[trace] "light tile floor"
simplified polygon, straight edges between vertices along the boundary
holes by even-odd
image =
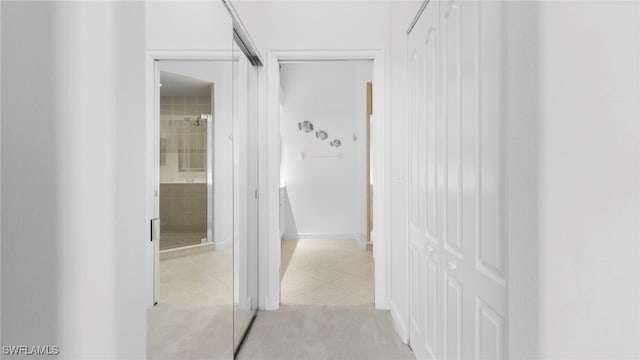
[[[160,296],[158,305],[148,311],[148,337],[147,349],[149,359],[200,359],[204,358],[231,359],[233,352],[233,303],[232,254],[231,249],[226,249],[173,258],[160,261]]]
[[[159,304],[148,312],[148,354],[150,359],[164,359],[231,358],[233,353],[233,330],[234,314],[232,310],[232,249],[226,249],[161,260],[160,267],[160,295]],[[310,240],[288,241],[282,243],[282,302],[284,306],[291,305],[368,305],[369,310],[373,301],[373,260],[370,251],[359,250],[353,240]],[[236,327],[249,322],[250,314],[235,312]],[[236,338],[243,332],[236,331]]]
[[[160,287],[159,304],[183,307],[191,307],[215,305],[230,306],[233,300],[233,269],[232,265],[233,257],[232,250],[228,248],[223,250],[209,251],[192,255],[168,259],[160,261]]]
[[[289,359],[308,359],[312,360],[341,359],[414,359],[412,352],[401,340],[395,332],[392,319],[388,311],[373,309],[373,297],[374,281],[372,252],[358,249],[353,240],[286,240],[282,242],[281,291],[281,307],[275,311],[260,311],[238,355],[238,359],[284,360]]]
[[[286,305],[325,305],[334,306],[367,305],[373,304],[374,284],[374,271],[372,251],[358,249],[354,240],[314,240],[283,240],[281,247],[281,304]]]

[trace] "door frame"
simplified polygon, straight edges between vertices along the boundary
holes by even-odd
[[[261,100],[261,106],[259,127],[260,145],[259,162],[268,165],[260,168],[259,181],[259,234],[264,234],[267,241],[261,241],[259,247],[259,289],[260,299],[259,308],[267,310],[277,310],[280,305],[280,281],[279,274],[281,265],[279,222],[280,139],[279,94],[280,75],[279,70],[279,61],[306,60],[373,60],[373,100],[374,118],[372,126],[371,143],[374,188],[373,203],[374,245],[373,254],[375,259],[374,272],[375,289],[374,302],[377,309],[389,310],[390,248],[390,180],[391,173],[390,154],[390,99],[386,96],[388,92],[386,60],[386,53],[382,50],[269,50],[267,57],[266,81],[261,81],[262,92],[266,94],[266,100]]]
[[[233,55],[230,50],[198,51],[166,50],[168,51],[147,51],[145,61],[145,91],[146,121],[145,125],[146,131],[146,170],[146,192],[145,196],[146,208],[146,213],[148,221],[159,217],[159,199],[156,195],[156,185],[159,181],[159,170],[156,164],[156,154],[160,151],[159,136],[159,100],[158,73],[156,65],[156,61],[216,61],[233,60]],[[151,226],[147,226],[147,235],[145,239],[145,292],[147,296],[147,303],[151,308],[155,304],[158,294],[159,269],[155,264],[159,261],[158,254],[159,243],[150,241],[152,235]]]

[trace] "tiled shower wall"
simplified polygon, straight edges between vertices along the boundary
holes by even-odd
[[[176,135],[179,128],[192,126],[188,122],[184,122],[184,117],[194,121],[200,114],[212,114],[211,96],[161,96],[160,103],[160,135],[161,139],[160,194],[160,224],[162,233],[201,234],[200,238],[206,238],[207,230],[207,183],[187,183],[185,179],[206,179],[207,171],[180,171],[178,167],[178,139]],[[206,130],[206,124],[201,129]]]
[[[180,171],[178,162],[179,152],[179,132],[187,129],[195,131],[202,131],[206,133],[206,123],[199,127],[194,127],[191,123],[201,114],[212,114],[211,96],[161,96],[160,105],[160,182],[178,182],[185,179],[206,179],[206,171]],[[200,149],[206,154],[206,149]]]
[[[188,184],[160,184],[160,220],[161,232],[176,233],[202,233],[205,239],[207,231],[207,183],[190,183]]]
[[[207,114],[211,114],[211,96],[161,96],[160,103],[160,115],[175,115],[196,116],[203,113]]]

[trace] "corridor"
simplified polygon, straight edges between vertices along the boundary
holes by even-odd
[[[415,359],[408,346],[403,343],[394,328],[392,317],[388,311],[377,310],[373,308],[374,272],[372,250],[358,249],[354,240],[302,239],[298,240],[283,240],[281,246],[282,258],[281,271],[281,308],[275,311],[260,311],[237,356],[238,359]]]
[[[640,1],[377,0],[45,1],[0,0],[0,357],[10,359],[339,359],[640,359]]]
[[[392,319],[388,311],[375,310],[372,306],[283,306],[278,310],[259,313],[238,354],[236,359],[283,359],[306,359],[310,360],[331,359],[415,359],[409,347],[403,343],[395,331]]]

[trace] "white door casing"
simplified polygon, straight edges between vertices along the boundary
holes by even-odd
[[[371,130],[373,177],[376,189],[373,196],[373,220],[375,232],[375,242],[373,253],[375,260],[375,308],[380,309],[389,309],[389,279],[390,230],[385,219],[391,218],[389,202],[390,150],[388,146],[390,139],[390,131],[386,130],[390,117],[386,94],[387,86],[385,80],[385,52],[380,50],[271,50],[268,55],[265,76],[262,85],[267,96],[262,105],[265,121],[259,121],[260,145],[260,164],[268,164],[260,168],[259,217],[260,234],[264,235],[265,241],[261,239],[259,247],[260,285],[259,291],[260,297],[259,308],[267,310],[279,309],[280,303],[280,281],[279,277],[280,257],[279,184],[280,168],[279,100],[279,60],[373,60],[373,111],[376,117]]]
[[[233,105],[233,185],[234,207],[233,236],[234,298],[234,306],[244,309],[248,308],[248,292],[246,287],[240,286],[247,283],[247,240],[248,220],[246,216],[248,212],[247,174],[248,168],[241,165],[246,165],[248,154],[245,150],[247,146],[247,97],[247,88],[248,62],[243,54],[239,52],[238,59],[233,62],[233,94],[234,98]]]
[[[419,359],[506,358],[507,275],[506,270],[506,197],[504,97],[503,65],[504,59],[504,4],[500,2],[476,2],[452,0],[430,2],[408,37],[409,98],[409,212],[410,344]]]
[[[257,193],[257,117],[255,113],[257,104],[255,102],[257,87],[257,69],[251,65],[244,54],[238,53],[238,60],[233,62],[234,70],[234,110],[233,118],[234,136],[234,259],[234,305],[243,310],[253,309],[257,300],[257,235],[258,208]]]

